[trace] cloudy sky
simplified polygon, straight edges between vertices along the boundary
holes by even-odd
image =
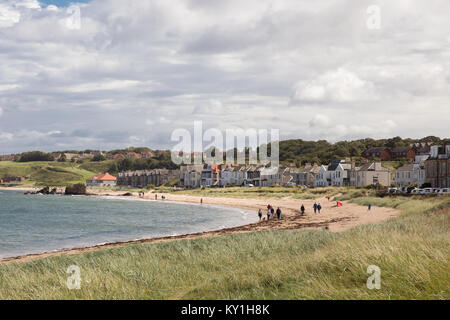
[[[174,145],[170,140],[172,130],[179,128],[192,129],[194,120],[201,120],[206,128],[279,128],[281,138],[326,139],[331,141],[369,137],[378,138],[397,136],[416,138],[428,135],[449,137],[450,100],[450,2],[446,0],[347,1],[243,0],[95,0],[78,2],[80,17],[78,25],[77,12],[66,0],[0,0],[0,154],[38,149],[47,151],[69,149],[109,149],[128,146],[148,146],[154,148],[168,148]],[[379,28],[376,19],[377,7],[380,11]]]

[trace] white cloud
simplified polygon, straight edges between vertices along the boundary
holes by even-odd
[[[16,10],[7,4],[1,3],[0,4],[0,28],[5,27],[10,27],[14,25],[20,21],[21,16],[20,12]]]
[[[369,81],[363,80],[354,73],[344,68],[340,68],[335,71],[329,72],[309,81],[302,81],[296,85],[294,96],[294,100],[302,102],[325,102],[323,101],[340,102],[366,101],[375,99],[375,86]]]

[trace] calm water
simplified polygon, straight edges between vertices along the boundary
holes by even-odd
[[[52,195],[24,195],[20,192],[12,191],[0,191],[0,258],[10,257],[32,253],[37,253],[54,250],[89,246],[104,243],[183,234],[208,231],[245,224],[256,221],[256,214],[247,213],[237,209],[206,205],[186,204],[111,197],[58,196]]]

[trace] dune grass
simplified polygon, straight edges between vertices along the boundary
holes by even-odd
[[[268,231],[219,237],[151,244],[128,245],[123,247],[96,251],[70,256],[52,257],[24,263],[13,263],[0,265],[0,299],[7,299],[450,299],[450,293],[450,200],[446,197],[431,199],[415,199],[412,203],[405,199],[356,198],[354,202],[364,204],[368,201],[378,206],[394,206],[404,211],[401,216],[384,223],[360,226],[338,234],[323,230]],[[80,266],[82,283],[80,290],[68,290],[65,284],[69,275],[65,272],[70,265]],[[377,265],[381,270],[381,290],[369,290],[366,286],[368,265]]]
[[[285,187],[273,186],[271,187],[250,187],[252,188],[238,187],[214,188],[179,190],[175,192],[173,188],[165,187],[158,187],[153,190],[153,192],[161,192],[185,194],[189,195],[200,196],[227,197],[254,198],[280,198],[291,197],[295,199],[316,199],[328,195],[332,196],[357,193],[357,196],[365,195],[370,191],[347,187],[334,187],[312,188],[303,189],[295,186],[291,187]],[[355,197],[354,195],[349,198]]]

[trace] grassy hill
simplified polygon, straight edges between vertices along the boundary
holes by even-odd
[[[92,171],[82,168],[81,165],[73,163],[57,162],[15,162],[5,161],[0,163],[0,177],[11,176],[23,176],[27,178],[27,180],[20,184],[27,185],[40,185],[63,186],[73,183],[84,182],[88,178],[98,173],[97,171]],[[96,170],[93,167],[92,170]]]
[[[450,201],[448,197],[432,198],[375,198],[358,197],[352,200],[363,205],[369,201],[375,205],[396,207],[404,212],[401,216],[380,224],[363,225],[341,233],[332,233],[326,230],[315,230],[267,231],[236,235],[161,243],[132,245],[111,249],[99,250],[77,255],[52,257],[24,263],[0,264],[0,299],[450,299],[450,248],[447,243],[450,236]],[[82,284],[80,290],[68,290],[66,286],[68,275],[66,271],[69,265],[78,265],[81,270]],[[369,290],[366,285],[369,265],[377,265],[381,270],[381,290]]]

